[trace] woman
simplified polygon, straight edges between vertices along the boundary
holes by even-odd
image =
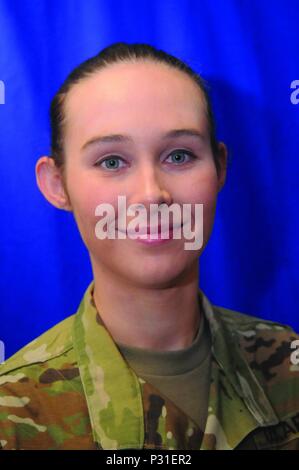
[[[2,368],[0,378],[0,436],[2,449],[124,449],[133,448],[172,449],[299,448],[299,371],[290,365],[291,343],[297,337],[289,327],[213,306],[198,287],[199,279],[198,259],[207,243],[212,229],[218,193],[224,185],[227,165],[227,151],[224,143],[216,141],[212,110],[202,79],[180,60],[149,45],[117,43],[108,47],[76,68],[68,77],[52,101],[51,108],[52,141],[51,156],[41,156],[36,165],[37,184],[47,200],[58,208],[73,212],[82,238],[90,254],[93,276],[76,314],[67,318],[10,358]],[[174,222],[169,224],[168,238],[161,241],[164,225],[160,228],[147,221],[142,224],[143,237],[130,238],[128,229],[133,213],[129,212],[122,238],[99,235],[95,227],[103,204],[108,204],[117,216],[107,218],[107,224],[120,233],[119,195],[132,208],[142,206],[149,214],[152,207],[191,206],[190,216],[184,219],[192,230],[198,221],[195,206],[203,204],[202,242],[196,250],[185,249],[185,237],[174,238]],[[157,229],[156,238],[149,232]]]

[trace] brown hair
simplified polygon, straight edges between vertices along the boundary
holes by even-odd
[[[199,87],[203,94],[206,105],[206,111],[210,135],[210,143],[216,168],[218,173],[219,168],[218,149],[218,144],[215,133],[215,124],[210,99],[207,91],[206,84],[202,77],[183,61],[167,53],[148,44],[140,43],[129,44],[123,42],[119,42],[110,45],[102,50],[96,55],[83,62],[74,69],[67,77],[51,101],[50,112],[51,136],[51,155],[54,160],[57,167],[63,167],[64,163],[64,156],[63,145],[65,116],[64,109],[64,103],[66,95],[73,85],[108,65],[126,61],[149,60],[166,64],[175,68],[185,73],[192,78]]]

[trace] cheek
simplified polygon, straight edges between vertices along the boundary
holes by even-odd
[[[218,190],[218,182],[217,178],[216,171],[213,166],[209,165],[205,171],[203,171],[199,174],[195,174],[192,179],[188,181],[188,185],[185,185],[184,191],[182,191],[182,199],[187,202],[194,204],[196,203],[203,204],[208,207],[214,206],[217,198]]]
[[[68,189],[72,205],[76,212],[86,218],[94,216],[96,206],[102,203],[113,203],[114,196],[109,189],[109,183],[108,185],[98,180],[99,179],[93,171],[85,171],[81,169],[77,171],[74,169],[68,173]]]
[[[97,240],[95,234],[95,226],[100,217],[95,215],[96,208],[99,204],[108,203],[115,207],[115,195],[109,193],[109,188],[103,186],[97,181],[93,181],[92,178],[81,178],[80,179],[76,178],[71,179],[72,183],[68,185],[68,190],[75,219],[82,237],[86,243],[91,244],[89,243]]]
[[[202,220],[195,221],[197,215],[201,212],[195,212],[195,204],[203,204],[203,235],[205,244],[211,232],[214,220],[218,192],[217,177],[215,172],[212,167],[211,170],[206,172],[206,174],[201,174],[200,177],[195,178],[190,183],[188,190],[184,197],[184,202],[192,204],[192,227],[195,228],[195,223],[198,228]]]

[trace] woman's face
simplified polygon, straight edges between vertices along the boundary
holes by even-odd
[[[65,100],[66,125],[65,130],[65,182],[72,210],[82,237],[90,254],[92,265],[106,274],[111,273],[131,283],[150,287],[167,285],[194,268],[212,230],[217,194],[224,182],[224,169],[218,178],[209,142],[209,133],[203,97],[195,83],[181,72],[163,65],[150,62],[112,64],[72,87]],[[203,245],[200,250],[192,251],[184,249],[185,238],[175,239],[159,245],[147,245],[131,239],[97,239],[94,228],[99,219],[94,210],[99,204],[108,203],[114,207],[117,221],[119,195],[125,196],[127,206],[138,203],[149,209],[150,204],[193,204],[203,204]],[[163,137],[174,129],[192,129],[198,131],[202,137],[184,135],[168,138]],[[129,136],[127,140],[100,142],[98,138],[114,134]],[[176,160],[171,153],[179,149],[180,153]],[[192,159],[183,149],[194,154]],[[127,223],[134,218],[127,216]],[[109,161],[103,162],[109,156]]]

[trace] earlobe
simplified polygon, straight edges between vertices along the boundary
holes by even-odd
[[[41,192],[48,201],[49,203],[58,208],[63,210],[72,211],[68,196],[64,186],[62,173],[60,169],[56,166],[53,158],[46,156],[41,156],[37,162],[35,168],[35,172],[37,184]]]
[[[218,142],[218,160],[219,164],[218,185],[218,192],[220,192],[223,187],[225,183],[227,170],[227,161],[228,153],[226,145],[222,142]]]

